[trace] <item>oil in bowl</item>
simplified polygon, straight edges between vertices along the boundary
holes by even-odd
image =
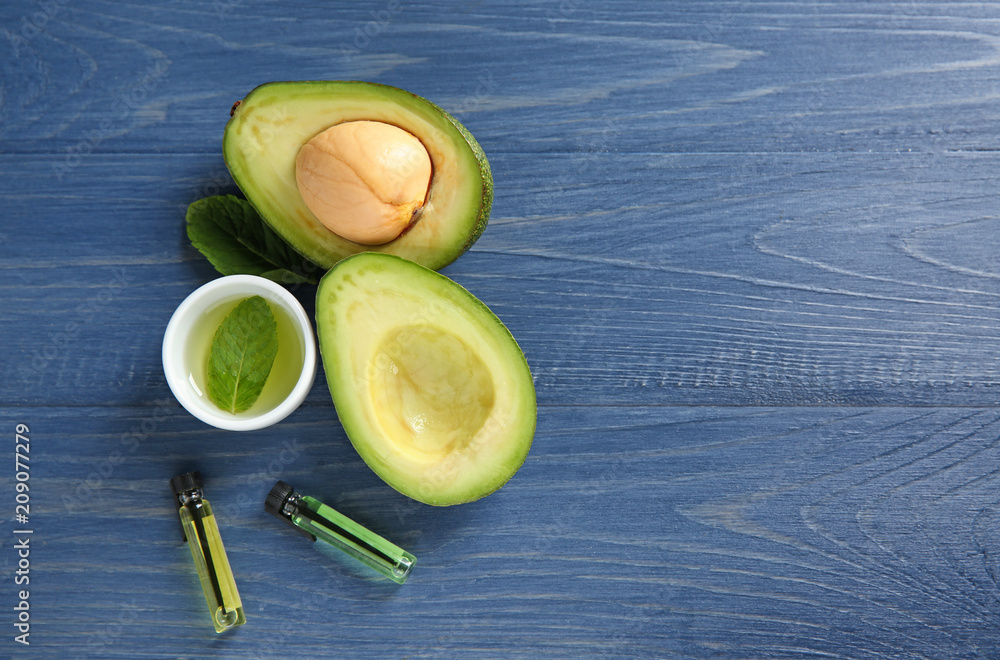
[[[278,348],[273,364],[258,398],[247,410],[234,414],[219,408],[220,414],[228,414],[236,418],[249,418],[274,409],[290,395],[302,373],[304,349],[303,341],[292,319],[283,307],[269,302],[277,326]],[[197,395],[206,401],[206,405],[213,405],[207,394],[209,357],[215,334],[225,318],[243,301],[249,297],[240,296],[221,302],[204,312],[201,319],[189,335],[185,347],[185,359],[189,373],[189,382]]]
[[[298,301],[280,285],[259,277],[244,274],[219,278],[196,290],[178,307],[168,324],[163,343],[163,365],[168,384],[178,401],[194,416],[211,425],[228,430],[255,430],[276,423],[295,410],[305,397],[314,382],[316,367],[315,341],[311,323]],[[215,333],[226,318],[241,302],[253,296],[261,296],[267,303],[273,315],[277,330],[277,351],[270,371],[257,399],[245,410],[235,413],[220,408],[208,396],[208,364]]]

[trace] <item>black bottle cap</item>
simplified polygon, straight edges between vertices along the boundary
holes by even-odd
[[[264,504],[265,511],[271,514],[284,517],[281,511],[288,498],[295,490],[286,482],[279,480],[275,484],[269,493]]]
[[[265,511],[273,515],[289,525],[301,534],[315,541],[316,537],[295,525],[291,518],[283,512],[283,508],[288,499],[294,494],[294,490],[291,485],[283,481],[279,480],[274,485],[266,498],[264,506]]]
[[[174,494],[178,496],[185,492],[203,488],[203,481],[199,471],[195,471],[175,476],[169,481]]]
[[[202,478],[199,471],[186,473],[173,477],[170,481],[170,486],[176,498],[184,493],[193,490],[200,490],[203,486]],[[184,531],[183,524],[181,524],[182,540],[187,541],[186,534]]]

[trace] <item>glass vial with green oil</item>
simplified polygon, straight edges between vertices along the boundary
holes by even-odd
[[[414,556],[314,498],[297,493],[288,483],[278,480],[265,500],[265,510],[294,527],[301,533],[315,541],[318,537],[400,584],[406,581],[416,560]]]
[[[193,471],[175,477],[169,482],[180,504],[179,514],[185,537],[191,552],[216,632],[221,632],[242,625],[246,621],[241,601],[221,538],[218,527],[209,502],[203,498],[201,474]]]

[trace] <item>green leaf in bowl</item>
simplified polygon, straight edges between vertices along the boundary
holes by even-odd
[[[215,333],[210,351],[208,364],[207,387],[209,399],[221,409],[234,414],[247,410],[254,404],[261,393],[272,368],[278,348],[277,324],[269,304],[260,296],[252,296],[240,302],[223,321]]]

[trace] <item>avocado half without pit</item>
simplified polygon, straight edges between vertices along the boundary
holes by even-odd
[[[509,331],[484,303],[449,278],[400,257],[370,252],[344,259],[320,280],[316,302],[317,331],[326,377],[341,423],[358,454],[385,482],[405,495],[428,504],[444,506],[474,501],[499,489],[522,466],[531,445],[536,421],[536,398],[531,375],[525,358]]]
[[[431,102],[401,89],[367,82],[311,81],[270,83],[259,86],[235,105],[224,134],[223,155],[235,182],[268,225],[303,256],[327,269],[345,257],[368,250],[398,255],[437,271],[455,260],[477,240],[488,223],[494,187],[488,162],[479,144],[456,119]]]

